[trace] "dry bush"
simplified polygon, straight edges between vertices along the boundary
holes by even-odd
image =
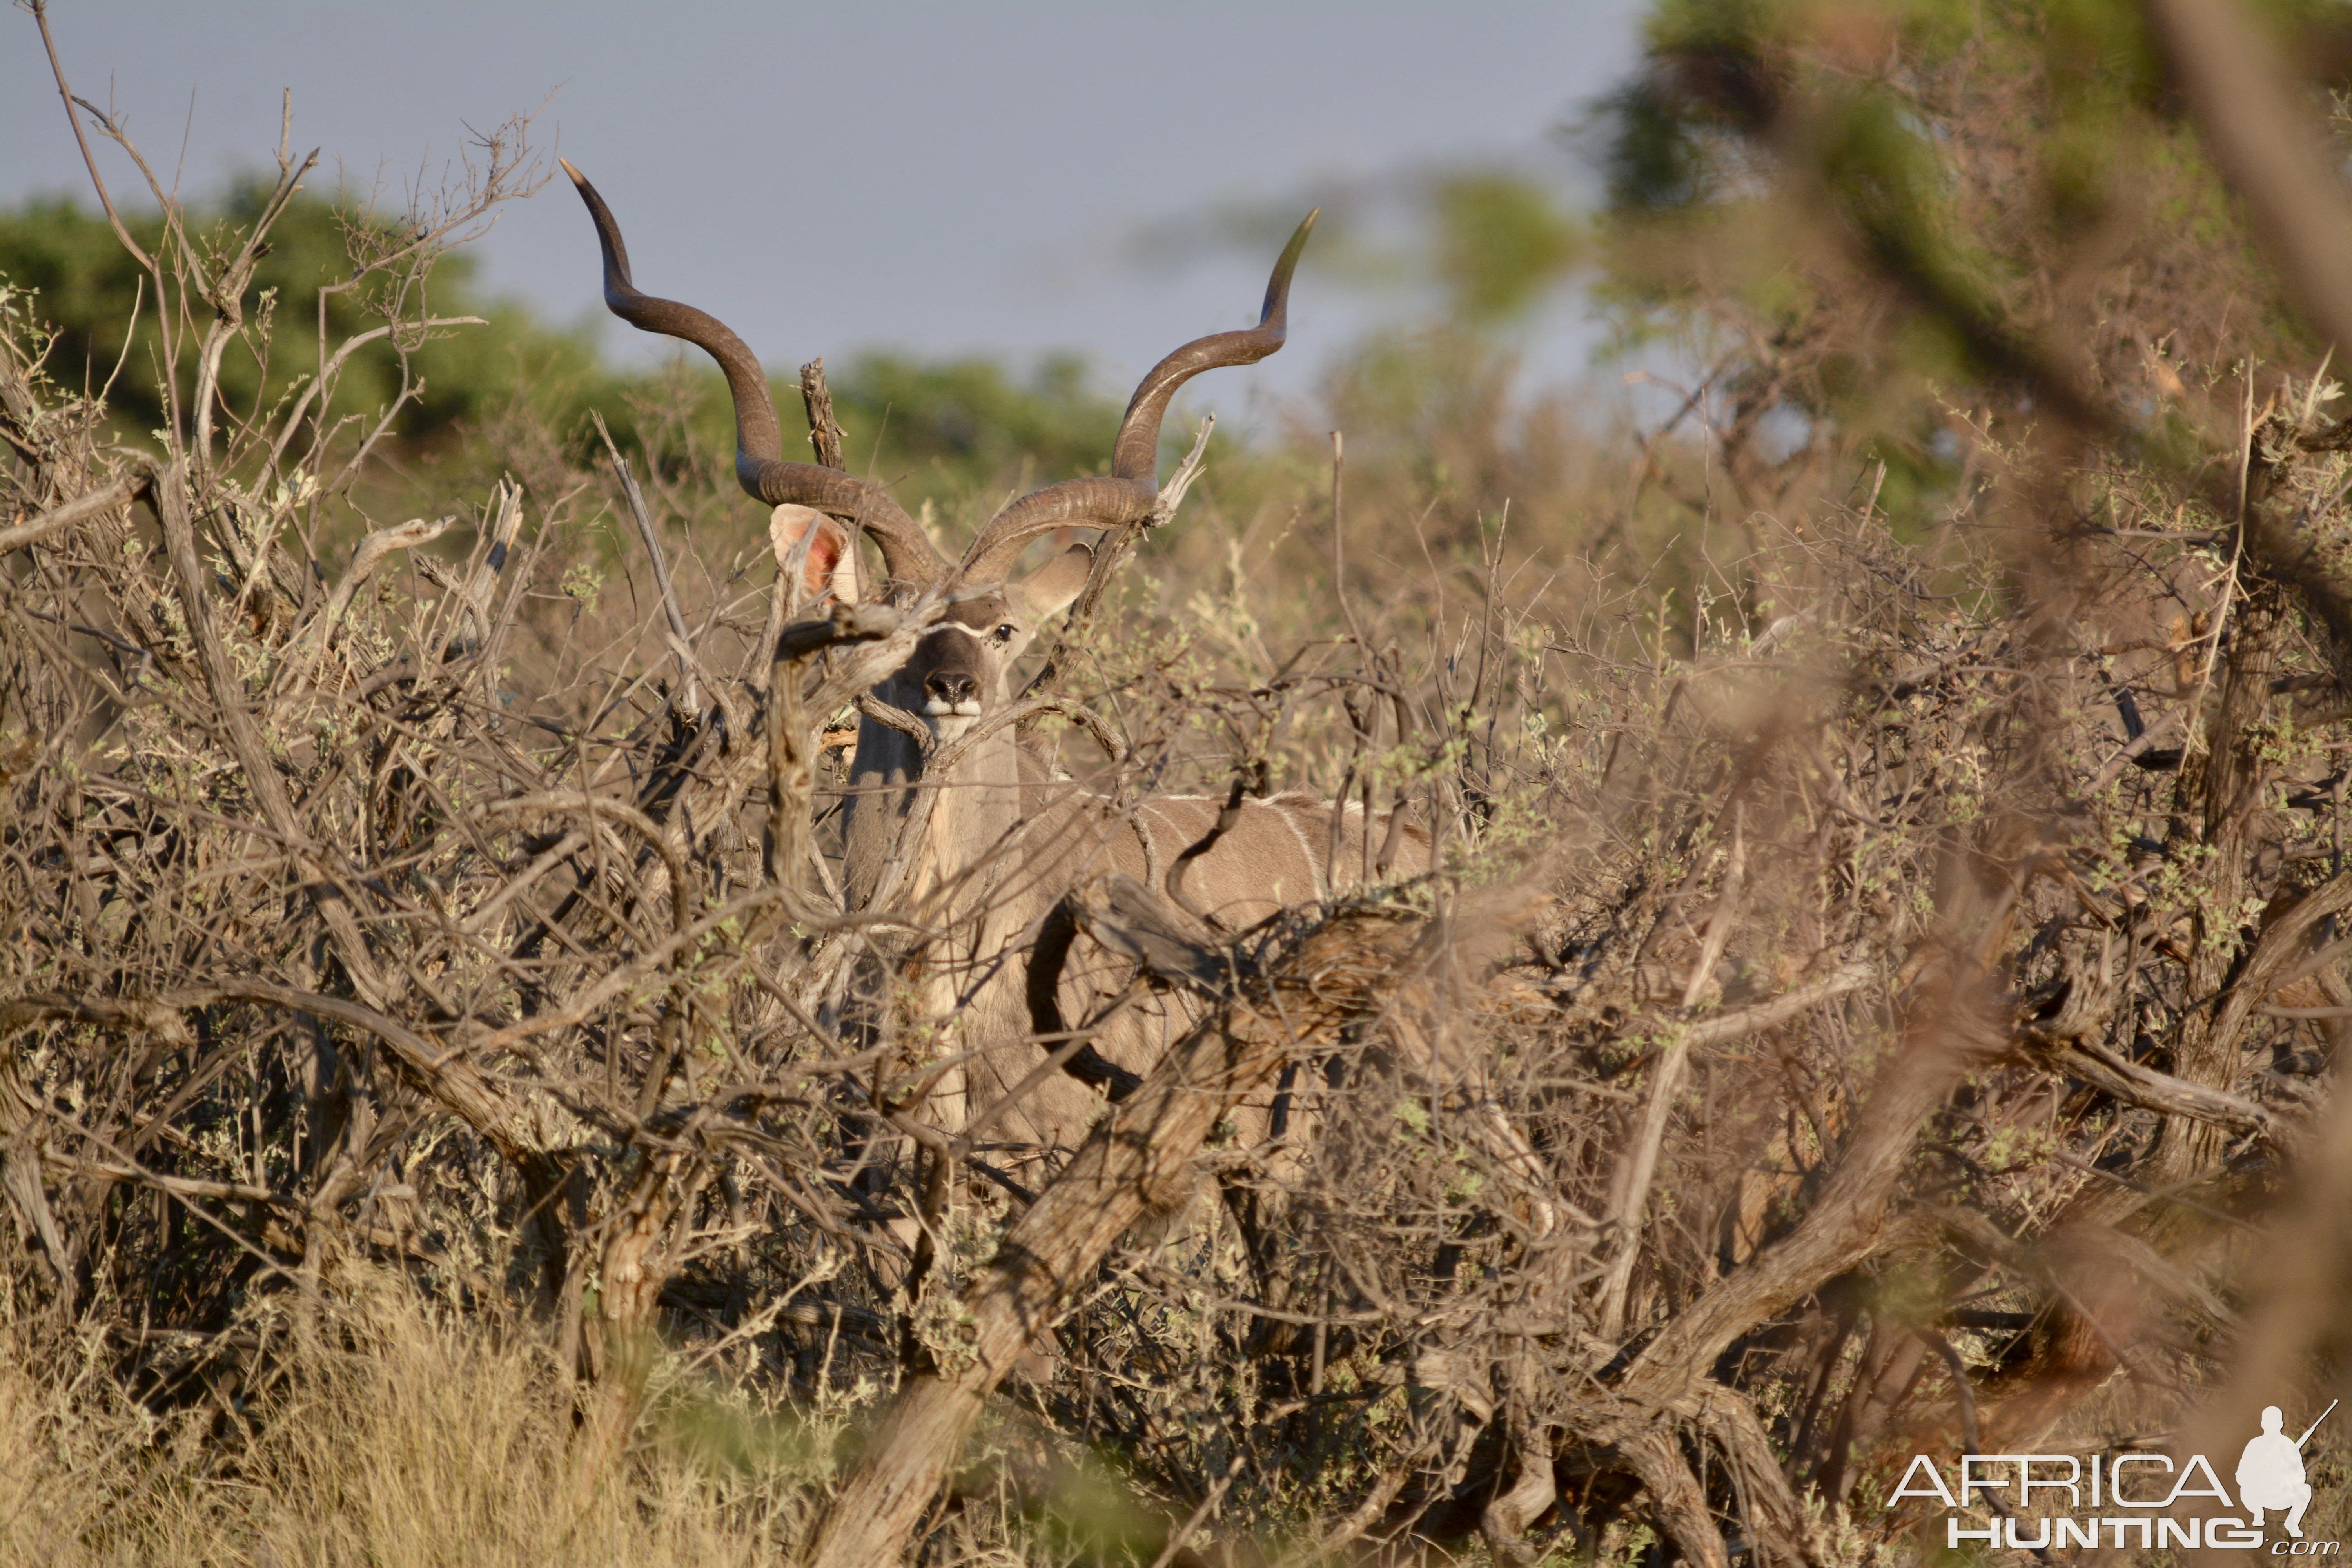
[[[938,904],[841,897],[843,763],[820,741],[942,609],[935,595],[824,610],[770,563],[682,385],[633,413],[686,457],[648,474],[641,532],[626,477],[518,414],[486,436],[520,481],[389,530],[335,509],[359,442],[287,414],[205,433],[202,353],[154,448],[106,447],[102,408],[48,382],[34,302],[0,311],[2,915],[0,1178],[16,1237],[0,1298],[0,1536],[10,1556],[57,1562],[624,1561],[1224,1562],[1463,1556],[1821,1564],[1890,1559],[1916,1521],[1879,1506],[1908,1455],[2098,1447],[2178,1432],[2269,1307],[2241,1288],[2296,1147],[2330,1148],[2329,1068],[2344,1028],[2341,662],[2314,574],[2252,546],[2194,465],[1946,406],[1974,436],[1963,506],[1891,519],[1876,459],[1808,485],[1764,484],[1748,417],[1712,426],[1713,450],[1654,441],[1616,498],[1477,378],[1370,424],[1344,483],[1304,438],[1262,461],[1263,504],[1201,516],[1062,632],[1041,743],[1107,800],[1299,787],[1424,824],[1435,870],[1386,886],[1373,868],[1244,931],[1191,919],[1179,883],[1076,882],[1058,906],[1190,1026],[1162,1058],[1120,1062],[1092,1136],[1044,1152],[961,1136],[933,1091],[963,1051],[1087,1068],[1040,1005],[1009,1038],[939,973]],[[2246,429],[2247,516],[2336,536],[2347,447],[2325,383],[2295,380]],[[1695,469],[1741,489],[1685,496],[1707,529],[1671,577],[1610,574],[1651,486]],[[263,231],[220,256],[174,250],[154,279],[201,342],[249,342],[228,274]],[[1598,563],[1516,555],[1482,520],[1531,492],[1535,538],[1591,536]],[[2287,1221],[2325,1230],[2345,1173],[2320,1161]],[[2325,1378],[2301,1319],[2283,1377]],[[1012,962],[1055,965],[1043,921]]]

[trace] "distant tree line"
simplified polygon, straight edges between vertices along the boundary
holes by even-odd
[[[1023,371],[982,355],[941,360],[877,351],[827,367],[840,417],[851,435],[851,461],[903,484],[911,504],[988,487],[1024,465],[1053,478],[1101,467],[1120,407],[1094,386],[1078,354],[1048,354]],[[485,324],[444,331],[410,357],[423,391],[395,421],[395,437],[415,453],[446,450],[483,423],[520,411],[589,449],[588,411],[601,409],[621,436],[638,436],[638,411],[650,401],[674,406],[677,375],[688,382],[697,413],[687,430],[721,450],[732,444],[719,377],[697,356],[683,354],[678,367],[639,371],[611,363],[590,328],[552,324],[521,303],[488,293],[474,257],[460,250],[440,258],[430,279],[433,315],[482,317]],[[44,195],[0,211],[0,282],[37,293],[31,312],[55,332],[48,370],[63,384],[113,385],[108,402],[126,434],[152,429],[164,420],[153,300],[142,297],[140,270],[112,235],[102,214],[76,200]],[[332,345],[383,324],[389,303],[365,288],[337,293],[330,287],[348,276],[351,230],[371,221],[324,195],[299,195],[272,230],[272,247],[255,269],[245,309],[269,322],[265,353],[234,353],[219,375],[225,401],[236,409],[273,405],[318,372],[320,329]],[[341,411],[369,416],[390,403],[399,389],[400,357],[382,340],[356,352],[336,391]],[[215,237],[250,227],[269,193],[266,183],[246,179],[192,212],[186,228],[199,251]],[[779,407],[789,423],[800,419],[794,364],[777,363]],[[159,237],[161,217],[126,213],[130,230],[146,245]]]

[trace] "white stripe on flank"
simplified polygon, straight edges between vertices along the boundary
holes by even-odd
[[[1317,856],[1314,846],[1293,811],[1276,802],[1265,803],[1267,808],[1273,810],[1290,829],[1300,847],[1310,887],[1318,889],[1321,895],[1330,891],[1325,885],[1324,870]]]

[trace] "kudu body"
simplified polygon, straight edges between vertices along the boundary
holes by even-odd
[[[1228,931],[1361,881],[1365,868],[1402,878],[1428,868],[1430,840],[1418,826],[1294,794],[1239,802],[1212,841],[1225,799],[1163,795],[1124,805],[1059,776],[1006,721],[1016,700],[1015,666],[1045,622],[1068,606],[1086,584],[1094,553],[1076,544],[1018,580],[1008,577],[1028,542],[1060,527],[1112,529],[1152,520],[1160,505],[1156,462],[1162,418],[1176,390],[1202,370],[1255,363],[1283,344],[1288,282],[1314,217],[1301,224],[1275,267],[1258,327],[1201,338],[1164,358],[1139,384],[1116,437],[1111,474],[1050,484],[1006,505],[952,563],[884,488],[835,468],[787,460],[766,374],[741,339],[705,311],[636,290],[619,227],[593,186],[565,163],[598,229],[607,306],[625,321],[703,347],[726,373],[737,419],[737,476],[745,491],[774,508],[770,529],[781,566],[802,571],[812,593],[905,603],[941,595],[947,610],[905,663],[873,687],[850,763],[843,882],[850,911],[897,911],[929,933],[908,959],[922,1015],[958,1019],[961,1039],[937,1053],[961,1061],[934,1082],[926,1115],[951,1133],[986,1114],[985,1141],[1045,1152],[1074,1148],[1103,1109],[1100,1089],[1063,1073],[1034,1074],[1046,1049],[1034,1039],[1025,955],[1058,900],[1087,879],[1118,872],[1161,889],[1181,859],[1176,902]],[[1094,1034],[1092,1049],[1127,1073],[1146,1071],[1184,1018],[1156,998],[1130,997]],[[1060,1010],[1073,1026],[1098,1013],[1124,984],[1123,966],[1081,944],[1065,969]],[[852,530],[865,531],[883,557],[880,582],[860,571]]]

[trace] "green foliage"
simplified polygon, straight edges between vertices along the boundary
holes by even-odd
[[[2220,416],[2170,365],[2289,363],[2312,347],[2166,87],[2137,6],[2125,0],[1905,0],[1838,5],[1655,0],[1645,27],[1648,61],[1583,127],[1606,176],[1610,205],[1596,226],[1597,297],[1615,317],[1622,346],[1668,339],[1706,363],[1729,430],[1728,476],[1750,504],[1781,500],[1808,476],[1877,469],[1877,507],[1897,531],[1915,536],[1970,504],[1966,452],[1996,429],[2011,439],[2048,413],[2047,388],[2063,382],[2092,401],[2120,404],[2160,447]],[[2310,7],[2275,4],[2265,13],[2283,27],[2313,16]],[[1770,429],[1779,450],[1752,438]]]
[[[481,316],[487,324],[439,331],[411,360],[424,390],[394,426],[413,458],[436,452],[457,459],[458,475],[443,467],[437,483],[473,478],[461,437],[514,412],[562,435],[573,460],[593,460],[587,413],[602,409],[625,445],[649,441],[667,463],[731,451],[731,418],[719,376],[693,350],[680,349],[693,411],[684,430],[656,430],[637,416],[642,408],[676,406],[673,371],[622,372],[604,360],[592,330],[554,328],[520,305],[484,297],[473,258],[458,251],[436,264],[428,303],[434,316]],[[982,357],[931,362],[885,352],[834,368],[833,385],[855,468],[899,481],[910,506],[929,499],[954,511],[1003,487],[1106,470],[1121,405],[1093,386],[1078,356],[1049,355],[1024,374]],[[99,387],[116,375],[110,403],[119,422],[134,434],[163,424],[162,337],[139,270],[100,213],[53,196],[0,212],[0,277],[37,295],[31,310],[57,330],[48,368],[60,382]],[[347,247],[362,219],[325,199],[300,195],[278,221],[244,305],[249,317],[269,321],[266,356],[233,348],[221,378],[230,409],[271,405],[318,371],[321,292],[351,275]],[[342,375],[335,412],[373,417],[399,391],[400,358],[381,340],[356,352]],[[192,213],[189,229],[200,250],[257,217],[268,188],[250,180]],[[324,294],[328,348],[383,323],[385,304],[364,289]],[[795,377],[785,372],[774,386],[793,455],[804,428]],[[161,218],[132,213],[127,219],[134,237],[152,251],[163,240]],[[1186,437],[1171,421],[1171,442]]]
[[[1532,181],[1499,172],[1479,171],[1442,181],[1434,194],[1431,213],[1436,228],[1436,270],[1448,293],[1455,318],[1473,324],[1494,324],[1522,315],[1580,258],[1580,230],[1551,194]]]
[[[1119,410],[1088,385],[1084,362],[1073,354],[1050,355],[1019,381],[1000,362],[974,357],[930,363],[886,352],[858,358],[839,379],[835,395],[842,416],[877,431],[886,451],[898,459],[935,468],[1000,469],[1026,461],[1060,475],[1106,471]]]
[[[165,416],[159,369],[163,347],[153,300],[141,289],[141,273],[103,217],[75,202],[51,197],[0,213],[0,276],[39,293],[37,310],[58,332],[49,368],[60,381],[99,386],[121,365],[110,400],[119,417],[141,430],[159,425]],[[268,321],[266,354],[234,348],[223,363],[221,381],[227,406],[240,412],[270,405],[320,369],[320,303],[329,353],[348,338],[383,324],[390,302],[369,286],[338,292],[331,288],[350,277],[349,246],[356,232],[377,227],[367,216],[307,193],[297,196],[276,224],[243,306],[249,319]],[[396,427],[409,440],[431,437],[481,416],[493,403],[520,384],[573,385],[594,373],[593,347],[583,335],[551,330],[518,307],[484,302],[478,294],[473,259],[460,253],[441,259],[432,279],[432,314],[487,316],[488,327],[442,330],[413,357],[425,389]],[[380,339],[357,352],[344,370],[336,398],[338,412],[373,416],[392,401],[400,387],[400,358]],[[251,178],[189,214],[188,238],[202,255],[259,217],[269,186]],[[165,242],[160,216],[127,213],[127,227],[151,254]],[[186,354],[194,333],[181,332],[180,352]]]
[[[971,521],[992,510],[1005,490],[1108,470],[1121,407],[1090,384],[1084,360],[1074,354],[1045,355],[1023,376],[996,361],[974,356],[929,363],[897,353],[873,353],[829,371],[850,467],[886,480],[910,508],[929,501],[946,518]],[[804,427],[796,382],[778,383],[779,407],[792,442]],[[1189,435],[1171,420],[1169,439]]]

